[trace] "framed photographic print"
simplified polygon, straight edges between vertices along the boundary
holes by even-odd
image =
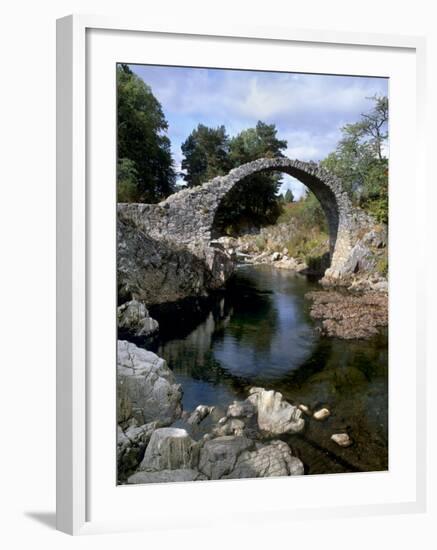
[[[57,473],[58,529],[74,534],[110,530],[158,528],[167,525],[206,525],[230,515],[244,521],[424,510],[426,482],[424,420],[424,314],[420,283],[424,267],[420,235],[422,221],[414,199],[425,191],[421,158],[424,43],[419,38],[262,29],[177,29],[95,17],[71,16],[58,21],[58,238]],[[413,258],[406,264],[402,251],[407,247]]]

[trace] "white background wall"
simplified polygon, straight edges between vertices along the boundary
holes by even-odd
[[[382,548],[386,545],[398,548],[436,548],[436,477],[431,469],[429,511],[426,515],[386,517],[262,525],[230,531],[224,524],[222,532],[197,531],[112,535],[72,538],[54,531],[55,483],[55,95],[55,19],[72,12],[107,14],[137,14],[159,20],[170,17],[181,24],[192,19],[254,24],[322,29],[428,35],[428,123],[429,195],[424,204],[430,219],[430,231],[437,235],[432,199],[436,200],[435,183],[431,178],[431,164],[435,154],[437,118],[437,19],[432,9],[436,2],[420,0],[406,4],[392,0],[366,0],[359,2],[336,0],[285,1],[275,0],[220,0],[214,1],[177,0],[143,1],[83,0],[15,0],[1,6],[1,46],[0,127],[1,131],[0,260],[1,293],[0,316],[2,341],[1,366],[1,417],[3,424],[0,458],[0,544],[7,549],[27,546],[39,548],[90,548],[98,544],[110,549],[128,545],[144,548],[251,548],[272,548],[280,544],[287,548]],[[437,355],[431,348],[437,327],[434,319],[429,326],[429,406],[433,421],[428,427],[430,435],[430,465],[437,462],[435,427],[436,416],[435,395]],[[435,262],[435,240],[428,235],[429,262]],[[430,287],[428,294],[429,312],[436,311],[437,303]]]

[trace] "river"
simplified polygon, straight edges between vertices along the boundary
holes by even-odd
[[[155,306],[150,313],[160,324],[160,335],[146,346],[167,361],[184,391],[184,409],[191,410],[200,404],[215,405],[220,415],[233,400],[246,398],[249,387],[258,386],[279,391],[293,404],[303,403],[312,409],[327,406],[333,415],[325,422],[309,421],[304,434],[283,437],[303,461],[308,474],[386,470],[388,466],[388,367],[387,330],[369,340],[344,340],[321,337],[309,315],[309,302],[304,298],[306,292],[319,288],[316,283],[301,275],[267,266],[241,266],[223,291],[206,300],[190,300],[170,306]],[[332,433],[348,430],[355,444],[348,448],[341,448],[329,439]]]

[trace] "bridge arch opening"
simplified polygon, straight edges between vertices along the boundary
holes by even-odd
[[[225,189],[220,198],[214,216],[211,229],[211,239],[217,239],[226,233],[225,223],[229,218],[227,213],[234,200],[238,200],[238,191],[247,186],[247,192],[251,192],[247,184],[251,177],[257,174],[279,172],[287,174],[298,180],[315,195],[321,207],[326,219],[329,236],[329,255],[331,261],[335,248],[339,229],[340,215],[340,209],[338,203],[338,198],[334,189],[321,177],[317,165],[310,163],[303,163],[283,158],[277,159],[263,159],[242,166],[228,174],[225,178],[229,178],[229,183],[224,185]]]

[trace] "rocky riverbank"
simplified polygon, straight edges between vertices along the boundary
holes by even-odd
[[[248,389],[246,399],[232,402],[226,409],[200,404],[192,411],[184,411],[182,405],[182,389],[163,359],[152,353],[126,341],[118,341],[117,377],[118,432],[117,441],[118,483],[126,484],[268,477],[302,475],[306,473],[305,456],[300,450],[307,439],[306,434],[312,434],[311,439],[320,432],[324,440],[330,423],[332,412],[325,404],[312,409],[304,403],[291,403],[279,392],[258,387]],[[355,443],[347,430],[337,431],[327,435],[340,454],[342,449],[348,450]]]
[[[294,255],[290,252],[290,237],[293,233],[293,226],[287,223],[281,223],[276,225],[263,228],[256,234],[248,234],[237,237],[231,237],[225,236],[213,241],[214,245],[228,255],[235,264],[246,265],[267,264],[279,269],[287,269],[298,273],[319,277],[322,285],[327,288],[339,287],[354,292],[376,292],[387,293],[388,289],[387,274],[387,228],[383,226],[376,226],[358,239],[350,254],[345,273],[337,273],[335,277],[326,277],[326,273],[330,272],[329,265],[329,243],[321,233],[306,243],[306,254],[299,253]]]
[[[380,327],[388,326],[388,296],[384,285],[380,291],[368,291],[364,293],[357,294],[334,291],[318,291],[310,292],[306,296],[312,303],[310,313],[311,317],[318,323],[318,328],[323,335],[345,339],[368,338],[378,334]]]
[[[236,264],[245,265],[257,265],[262,264],[269,265],[273,265],[277,268],[286,269],[301,273],[309,273],[309,267],[307,263],[301,259],[297,259],[290,256],[286,248],[282,248],[280,252],[271,248],[265,248],[257,244],[260,237],[252,235],[246,235],[242,237],[222,237],[214,241],[215,246],[220,246],[230,257]]]
[[[385,273],[378,272],[378,264],[376,260],[384,257],[386,244],[385,232],[375,230],[363,236],[357,244],[351,257],[362,269],[354,269],[354,274],[348,277],[347,284],[341,285],[341,289],[336,290],[322,278],[321,285],[331,289],[311,292],[305,296],[311,303],[310,315],[317,323],[318,330],[325,336],[347,339],[356,339],[369,338],[377,334],[382,327],[388,326],[388,283]],[[303,261],[289,256],[286,247],[280,251],[276,250],[283,241],[284,228],[275,227],[274,230],[267,228],[258,235],[247,235],[237,238],[223,237],[218,240],[235,263],[250,265],[265,264],[280,269],[287,269],[305,275],[321,275],[320,264],[310,266]],[[261,238],[263,244],[261,253],[259,243]],[[379,256],[375,256],[375,250],[379,251]]]
[[[176,383],[173,375],[163,359],[154,354],[126,341],[118,341],[117,374],[118,435],[117,442],[118,474],[120,483],[140,483],[195,480],[300,475],[304,473],[304,465],[285,442],[275,438],[283,435],[301,433],[305,427],[304,414],[300,408],[285,401],[280,393],[259,388],[251,388],[247,400],[231,404],[224,413],[212,407],[200,405],[191,413],[182,409],[182,388]]]

